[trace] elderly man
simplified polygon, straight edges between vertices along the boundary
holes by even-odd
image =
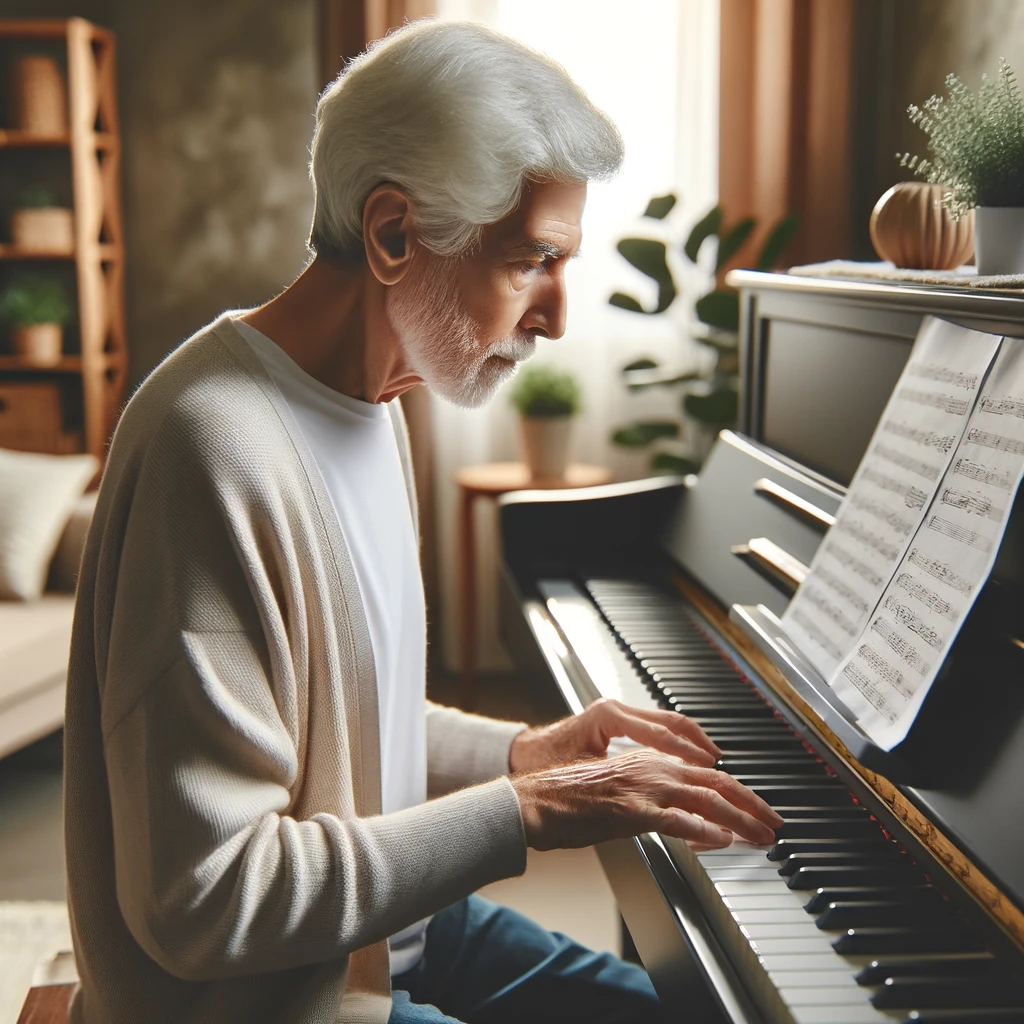
[[[66,744],[66,815],[69,898],[81,984],[71,1008],[75,1024],[188,1024],[548,1020],[637,1021],[657,1017],[657,1000],[642,970],[595,954],[471,895],[480,885],[524,871],[526,849],[575,846],[655,830],[707,845],[769,840],[779,820],[761,800],[712,768],[718,751],[698,727],[681,716],[600,703],[578,717],[538,729],[466,715],[424,700],[425,623],[409,459],[398,396],[418,383],[463,406],[481,404],[534,350],[536,337],[559,338],[565,318],[564,266],[578,249],[587,181],[614,173],[622,153],[617,130],[557,65],[509,40],[472,25],[426,22],[398,31],[351,65],[320,99],[311,161],[316,197],[309,266],[287,290],[259,309],[225,314],[186,342],[155,371],[128,404],[112,445],[81,574],[69,679]],[[609,740],[626,735],[650,750],[607,760]]]

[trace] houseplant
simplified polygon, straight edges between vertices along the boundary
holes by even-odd
[[[71,309],[60,284],[51,278],[32,276],[14,281],[0,296],[0,317],[11,325],[12,349],[25,363],[35,366],[52,366],[60,361],[63,341],[63,326],[70,319]]]
[[[907,153],[897,155],[903,165],[929,181],[946,187],[942,202],[957,219],[975,208],[975,254],[979,274],[1024,274],[1024,100],[1011,67],[1002,59],[995,79],[984,76],[976,93],[967,88],[954,73],[946,76],[947,97],[932,96],[922,107],[909,106],[910,120],[927,134],[930,157],[922,160]]]
[[[11,239],[14,246],[26,252],[48,252],[56,254],[71,254],[74,249],[74,231],[72,210],[56,205],[50,193],[43,187],[35,185],[25,189],[20,196],[17,207],[11,212],[10,227]]]
[[[649,464],[654,473],[696,473],[720,430],[735,425],[738,408],[738,359],[739,295],[719,281],[721,274],[758,227],[754,218],[745,218],[726,228],[722,209],[716,206],[691,228],[679,252],[690,264],[707,269],[708,289],[696,301],[686,326],[689,335],[710,353],[710,365],[664,370],[652,359],[640,359],[623,368],[624,383],[632,390],[655,386],[683,386],[682,409],[686,427],[678,420],[642,420],[619,428],[612,433],[611,442],[627,448],[653,448]],[[657,283],[657,302],[649,310],[633,297],[616,291],[609,299],[609,304],[641,315],[668,315],[680,293],[669,259],[669,246],[660,239],[633,237],[621,239],[616,248],[630,264]],[[756,258],[755,269],[767,270],[775,266],[798,225],[795,217],[785,217],[770,229]],[[665,220],[677,203],[672,194],[651,199],[643,216],[653,220]],[[713,253],[710,242],[718,241]]]
[[[560,479],[564,476],[568,461],[572,418],[580,409],[579,386],[571,374],[543,365],[526,367],[520,374],[510,394],[511,401],[520,414],[521,434],[525,461],[534,479]]]

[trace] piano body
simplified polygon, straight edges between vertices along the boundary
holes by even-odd
[[[506,645],[522,669],[557,687],[572,712],[605,695],[638,705],[676,708],[699,721],[724,751],[723,766],[774,805],[786,820],[775,846],[695,853],[683,844],[654,834],[603,844],[598,850],[627,926],[672,1020],[786,1024],[1024,1021],[1024,512],[1018,500],[994,569],[907,739],[890,753],[877,749],[805,679],[800,658],[772,630],[834,515],[911,348],[922,318],[931,313],[989,333],[1024,336],[1024,298],[1006,295],[734,272],[730,279],[743,293],[741,428],[722,433],[699,478],[646,480],[576,492],[525,492],[504,498],[499,511],[504,554],[500,620]]]

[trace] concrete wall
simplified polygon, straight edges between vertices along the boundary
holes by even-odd
[[[81,0],[0,0],[0,17],[86,17],[114,30],[118,38],[118,82],[124,157],[123,186],[127,251],[126,286],[131,382],[136,383],[182,339],[226,308],[260,302],[284,286],[302,269],[312,204],[307,165],[317,87],[316,0]]]

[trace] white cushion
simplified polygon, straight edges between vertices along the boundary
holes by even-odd
[[[26,600],[38,598],[43,591],[49,566],[65,526],[77,501],[98,469],[98,460],[92,455],[55,456],[26,453],[0,449],[0,598]]]

